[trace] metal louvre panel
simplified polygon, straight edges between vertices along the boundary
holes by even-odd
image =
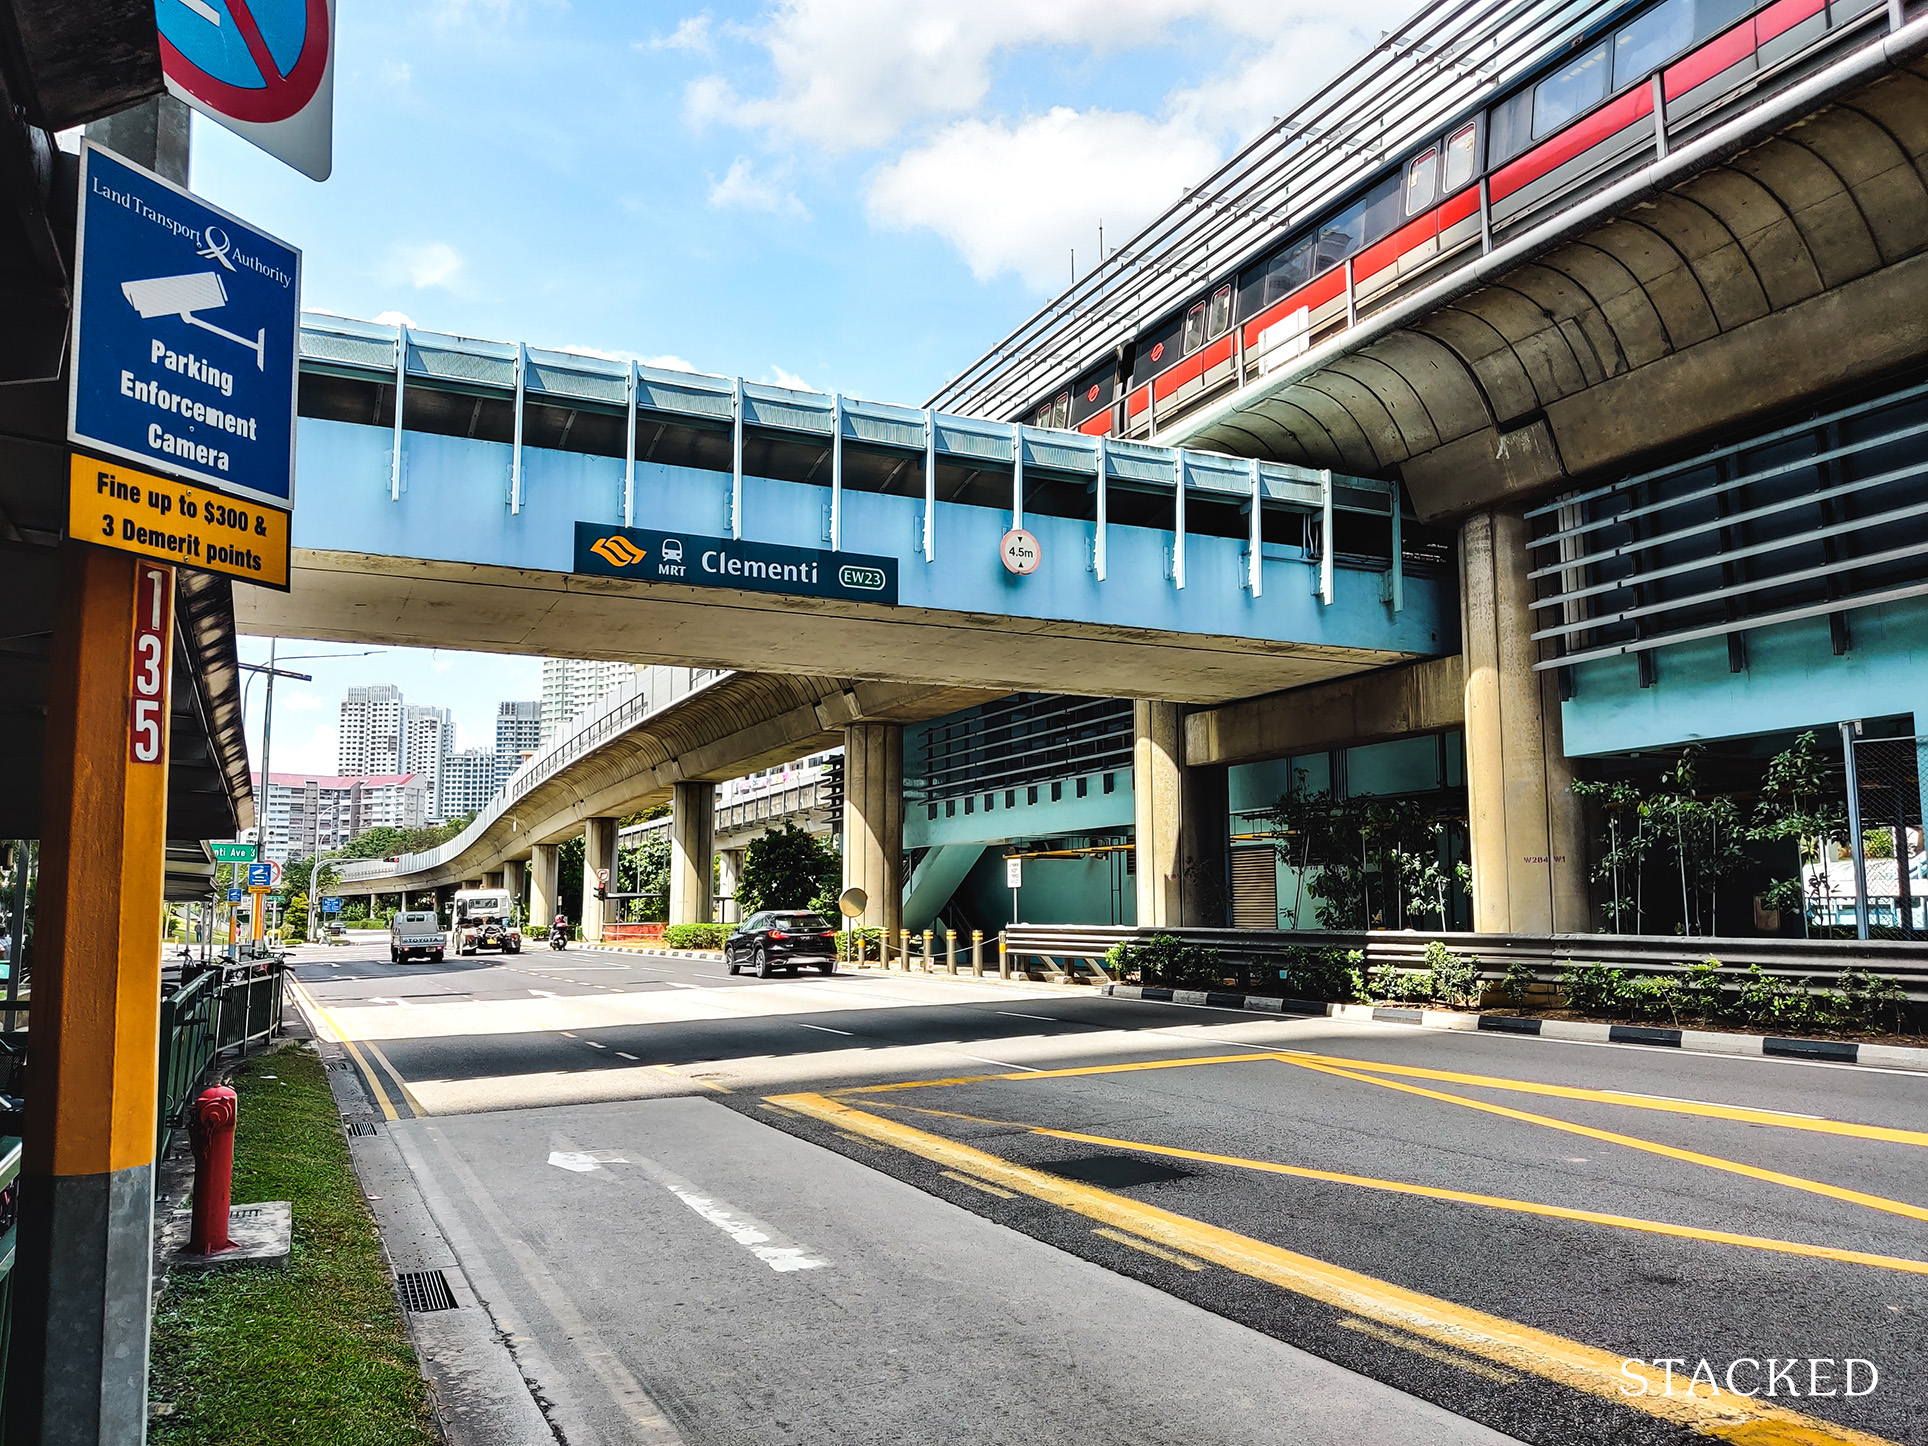
[[[408,369],[410,375],[511,389],[515,386],[515,348],[509,345],[420,331],[408,328]]]
[[[1232,927],[1243,929],[1274,929],[1278,922],[1277,874],[1274,848],[1270,846],[1233,848],[1231,854]]]
[[[1529,513],[1537,525],[1538,639],[1552,642],[1556,653],[1535,667],[1559,667],[1928,593],[1928,387],[1914,386],[1837,408],[1796,424],[1603,487],[1568,494]]]

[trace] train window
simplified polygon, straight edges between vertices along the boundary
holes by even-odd
[[[1312,279],[1315,238],[1308,238],[1293,245],[1273,258],[1266,267],[1261,307],[1267,306],[1292,294]]]
[[[1469,123],[1450,135],[1446,142],[1442,192],[1453,192],[1471,180],[1474,174],[1477,133],[1477,124]]]
[[[1426,149],[1408,164],[1405,188],[1405,212],[1407,216],[1417,215],[1431,205],[1436,195],[1439,153],[1437,146]]]
[[[1694,16],[1691,0],[1667,0],[1662,4],[1619,30],[1614,39],[1613,88],[1618,90],[1642,79],[1670,58],[1688,47],[1693,42]]]
[[[1541,139],[1561,129],[1572,119],[1593,106],[1605,96],[1608,71],[1608,46],[1603,42],[1589,50],[1563,69],[1540,83],[1533,91],[1532,134],[1535,140]]]
[[[1490,165],[1496,167],[1525,151],[1531,143],[1531,116],[1533,92],[1528,88],[1493,106],[1488,113],[1488,156]]]
[[[1206,305],[1203,301],[1192,307],[1186,314],[1183,333],[1182,355],[1189,355],[1203,345]]]
[[[1051,409],[1051,420],[1048,425],[1054,428],[1063,429],[1069,424],[1070,394],[1068,391],[1059,395]]]
[[[1229,284],[1218,289],[1211,298],[1209,321],[1207,336],[1214,339],[1222,335],[1230,328],[1232,305],[1232,288]]]

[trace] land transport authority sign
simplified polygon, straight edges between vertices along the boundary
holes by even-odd
[[[89,143],[83,143],[69,440],[160,472],[184,475],[225,493],[285,509],[293,506],[300,252],[155,175]]]
[[[898,572],[895,558],[580,522],[576,523],[575,572],[689,586],[703,586],[897,605]]]

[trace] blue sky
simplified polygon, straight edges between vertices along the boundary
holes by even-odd
[[[1251,134],[1361,53],[1410,8],[1383,0],[792,0],[776,4],[625,4],[614,0],[338,0],[334,176],[317,185],[196,116],[193,189],[303,248],[307,307],[482,337],[592,350],[917,404],[1036,308],[1096,258],[1099,224],[1115,246]],[[536,696],[534,660],[465,664],[456,656],[391,651],[322,665],[315,683],[277,694],[276,768],[332,769],[334,709],[349,682],[397,682],[411,701],[454,707],[467,744],[484,742],[498,698]],[[266,642],[246,641],[244,658],[265,657]],[[289,652],[350,651],[289,644]]]

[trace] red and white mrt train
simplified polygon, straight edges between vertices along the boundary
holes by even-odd
[[[1606,184],[1655,146],[1657,103],[1671,132],[1747,104],[1751,96],[1789,82],[1886,18],[1882,0],[1785,0],[1758,7],[1754,0],[1664,0],[1625,9],[1575,38],[1558,58],[1519,78],[1498,100],[1457,118],[1396,163],[1389,164],[1315,220],[1298,225],[1280,242],[1224,274],[1179,308],[1140,328],[1134,340],[1074,378],[1057,381],[1016,420],[1095,435],[1148,437],[1194,407],[1322,342],[1423,274],[1478,253],[1486,226],[1498,233]]]

